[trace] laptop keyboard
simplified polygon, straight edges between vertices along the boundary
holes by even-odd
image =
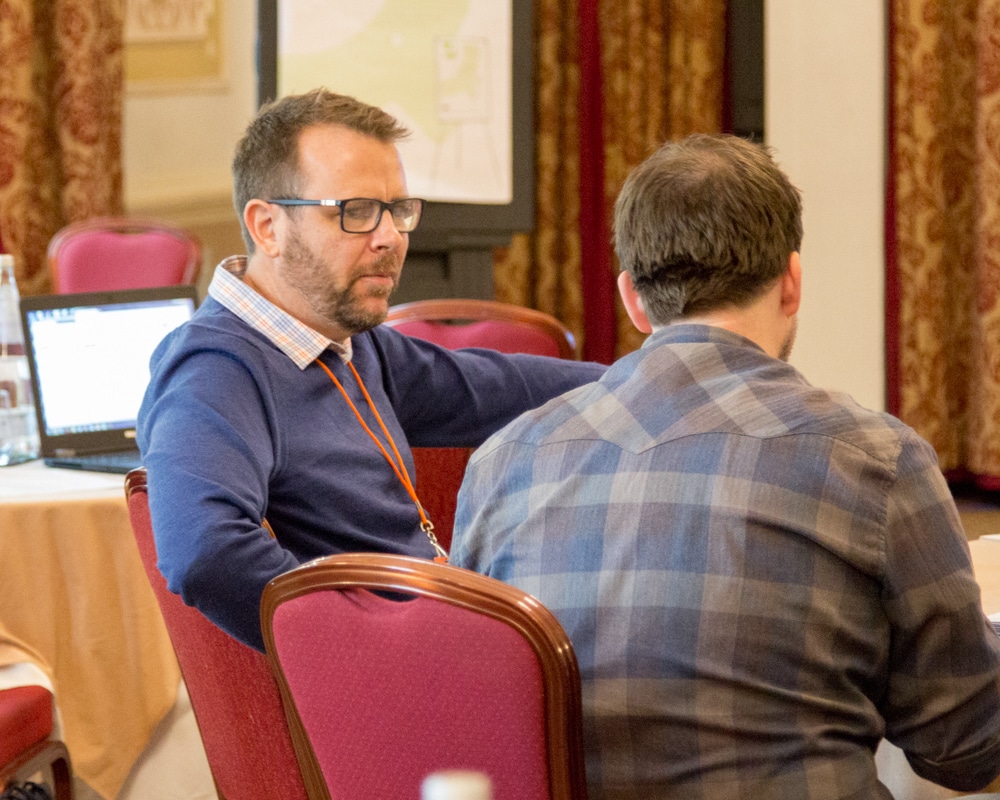
[[[48,466],[112,473],[125,474],[141,465],[140,455],[136,452],[131,453],[120,453],[92,454],[84,456],[46,458],[45,462]]]

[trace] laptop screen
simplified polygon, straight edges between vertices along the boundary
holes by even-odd
[[[133,429],[149,377],[149,359],[157,344],[172,330],[189,319],[195,310],[195,295],[192,287],[157,289],[22,298],[21,309],[42,438],[89,435]]]

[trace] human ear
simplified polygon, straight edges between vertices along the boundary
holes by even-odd
[[[801,301],[802,278],[799,252],[792,252],[789,257],[788,267],[781,278],[781,298],[780,298],[782,313],[789,317],[793,316],[798,312]]]
[[[275,206],[258,199],[252,199],[244,206],[243,217],[246,227],[258,250],[273,258],[277,256],[280,252],[276,234],[277,223]]]
[[[649,321],[643,306],[641,298],[635,288],[629,272],[623,270],[619,275],[617,281],[618,289],[626,312],[633,325],[642,333],[648,334],[652,332],[652,326]]]

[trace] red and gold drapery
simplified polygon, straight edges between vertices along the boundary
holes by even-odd
[[[642,338],[623,314],[615,289],[616,267],[611,244],[611,209],[627,173],[665,140],[696,132],[716,132],[722,129],[726,2],[720,0],[535,0],[535,37],[536,223],[533,234],[516,236],[510,247],[497,250],[494,261],[496,294],[499,300],[537,308],[562,319],[582,343],[585,358],[608,362],[640,345]]]
[[[1000,489],[1000,77],[1000,0],[892,0],[889,7],[890,50],[889,162],[887,196],[887,353],[889,410],[911,425],[936,448],[942,469],[955,479],[971,475],[984,488]]]
[[[44,257],[50,237],[67,222],[98,215],[122,212],[121,115],[124,82],[123,61],[123,4],[117,0],[0,0],[0,233],[5,249],[15,256],[21,294],[41,293],[52,289]]]

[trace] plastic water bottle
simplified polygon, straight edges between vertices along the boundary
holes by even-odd
[[[13,465],[37,458],[39,449],[39,441],[29,373],[24,350],[24,340],[19,311],[19,297],[14,270],[14,258],[8,254],[0,254],[0,466]]]
[[[421,800],[491,800],[492,794],[492,786],[489,778],[483,773],[471,771],[441,771],[427,776],[421,786]]]

